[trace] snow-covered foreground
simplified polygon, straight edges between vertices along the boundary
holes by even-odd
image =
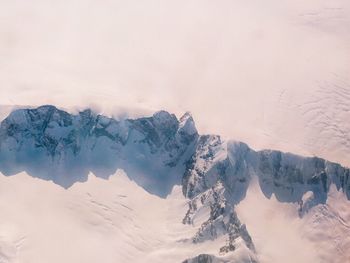
[[[24,263],[117,262],[181,262],[202,253],[216,254],[224,240],[207,241],[201,244],[185,241],[195,233],[196,227],[182,224],[182,219],[187,207],[187,200],[183,197],[180,186],[175,186],[171,194],[165,199],[150,194],[129,179],[121,170],[107,180],[90,175],[88,182],[75,184],[71,188],[65,189],[53,183],[31,177],[24,173],[9,177],[0,175],[0,263]],[[314,207],[302,219],[298,215],[298,205],[281,203],[274,198],[266,199],[256,183],[252,182],[246,197],[237,207],[238,216],[247,226],[255,243],[260,263],[277,262],[289,263],[296,262],[349,262],[349,257],[345,254],[350,248],[350,228],[346,222],[350,222],[350,205],[343,194],[332,189],[327,204]],[[239,249],[230,262],[239,262],[240,253]]]
[[[82,262],[87,263],[106,262],[180,262],[204,252],[214,254],[219,250],[222,240],[209,241],[195,245],[185,239],[194,235],[196,228],[192,226],[182,224],[182,219],[187,208],[185,199],[182,194],[180,186],[174,187],[172,194],[165,199],[150,194],[128,179],[123,172],[119,171],[107,181],[91,175],[86,183],[77,183],[67,190],[51,182],[33,178],[23,173],[9,177],[0,175],[0,209],[1,213],[0,228],[0,263],[69,263]]]

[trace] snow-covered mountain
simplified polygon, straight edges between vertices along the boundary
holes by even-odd
[[[199,135],[193,119],[188,112],[179,119],[174,115],[161,110],[150,117],[120,120],[100,115],[88,110],[74,114],[46,105],[38,108],[14,110],[0,125],[0,172],[5,175],[24,173],[55,183],[12,177],[2,177],[3,185],[10,186],[17,191],[23,190],[12,181],[17,180],[27,182],[34,190],[35,184],[54,204],[64,208],[57,215],[63,214],[70,230],[96,214],[103,219],[87,224],[84,235],[90,236],[91,225],[101,228],[99,234],[108,233],[108,250],[90,250],[92,257],[78,257],[88,245],[78,247],[76,252],[72,251],[66,256],[57,257],[58,262],[96,262],[96,254],[110,252],[110,257],[106,256],[105,262],[161,262],[281,262],[280,251],[285,251],[284,262],[339,262],[345,262],[350,258],[349,247],[350,215],[344,209],[349,208],[350,188],[349,169],[317,157],[306,157],[270,150],[255,151],[242,142],[226,141],[217,135]],[[21,246],[32,239],[39,239],[36,231],[16,241],[0,240],[0,262],[54,262],[48,253],[45,259],[35,254],[36,249]],[[123,170],[127,176],[111,186],[97,178],[93,180],[87,176],[91,173],[106,180],[119,170]],[[127,198],[128,205],[114,200],[119,191]],[[125,251],[113,251],[115,242],[125,243]],[[36,204],[37,198],[25,190],[23,194]],[[275,232],[269,228],[269,215],[276,224]],[[12,192],[5,191],[3,200],[14,197]],[[71,213],[83,213],[77,222]],[[288,241],[290,236],[296,238],[292,247]],[[91,180],[102,186],[96,191]],[[104,188],[106,197],[97,197]],[[9,214],[15,213],[0,203]],[[23,203],[27,198],[23,198],[21,209],[27,209]],[[97,236],[92,236],[93,242],[99,242]],[[31,214],[32,221],[41,219]],[[48,184],[54,197],[50,196],[51,191],[45,190]],[[26,231],[32,231],[28,224]],[[62,197],[60,201],[56,200],[57,196]],[[57,243],[57,249],[63,248]],[[76,238],[81,233],[75,232]]]

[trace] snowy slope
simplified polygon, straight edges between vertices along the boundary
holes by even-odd
[[[0,231],[0,263],[82,262],[179,262],[203,253],[217,254],[221,241],[210,241],[200,246],[184,241],[194,235],[197,228],[180,223],[187,208],[187,201],[182,195],[180,187],[175,187],[172,193],[166,200],[149,194],[127,178],[122,171],[105,180],[90,176],[86,183],[78,183],[69,189],[65,190],[52,183],[33,178],[23,173],[12,177],[0,176],[0,206],[1,210]],[[349,236],[349,227],[345,222],[350,222],[349,203],[342,194],[332,192],[328,206],[332,207],[333,213],[337,213],[336,217],[326,216],[318,210],[324,210],[323,206],[317,207],[304,218],[300,219],[297,212],[298,204],[281,204],[274,198],[266,199],[256,184],[250,188],[245,199],[237,206],[237,212],[241,220],[246,223],[255,244],[260,263],[275,262],[347,262],[350,243]]]
[[[187,208],[187,202],[178,186],[173,189],[172,194],[165,199],[150,194],[129,180],[123,172],[119,171],[108,180],[99,179],[91,175],[86,183],[78,183],[66,190],[52,183],[34,178],[22,173],[12,177],[0,176],[0,206],[1,210],[0,231],[0,263],[88,262],[86,263],[107,262],[179,262],[205,252],[215,255],[223,240],[209,241],[197,246],[189,240],[196,230],[193,226],[182,224],[182,218]]]

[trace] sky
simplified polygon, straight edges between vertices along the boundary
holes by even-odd
[[[346,0],[265,0],[224,0],[218,1],[204,0],[112,1],[80,0],[60,1],[38,0],[25,1],[13,0],[0,0],[0,103],[4,117],[11,105],[30,105],[53,104],[59,107],[73,110],[91,107],[107,115],[130,116],[148,115],[163,108],[180,116],[186,111],[192,112],[200,133],[216,133],[228,138],[245,141],[255,149],[272,148],[308,155],[317,155],[350,166],[350,122],[350,2]]]

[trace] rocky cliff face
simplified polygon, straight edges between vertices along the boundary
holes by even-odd
[[[300,202],[300,216],[313,206],[326,201],[330,185],[335,184],[338,190],[342,190],[349,199],[350,191],[349,169],[316,157],[304,157],[272,150],[254,151],[244,143],[231,141],[226,142],[216,135],[199,135],[189,112],[178,120],[175,115],[162,111],[146,118],[118,120],[93,113],[90,109],[74,115],[58,109],[53,106],[44,106],[34,109],[25,109],[13,111],[0,125],[0,172],[10,175],[24,170],[31,174],[67,187],[71,186],[74,182],[86,180],[88,172],[93,172],[96,176],[107,177],[117,169],[124,169],[129,176],[148,191],[161,196],[167,196],[174,184],[182,184],[183,193],[188,199],[188,210],[183,220],[184,224],[199,225],[197,233],[192,238],[192,242],[197,243],[224,237],[226,241],[217,253],[223,256],[234,252],[237,246],[243,244],[249,252],[250,262],[256,262],[254,243],[245,225],[241,223],[235,212],[235,205],[243,199],[253,177],[258,178],[262,191],[268,199],[273,193],[281,202]],[[190,259],[184,262],[225,262],[208,255],[201,255],[194,259]]]
[[[1,123],[0,132],[0,170],[6,174],[15,174],[22,170],[44,179],[51,180],[65,187],[71,186],[74,182],[86,180],[88,172],[93,172],[98,176],[107,177],[119,168],[126,170],[134,180],[151,192],[165,196],[175,183],[179,183],[184,170],[183,159],[192,154],[192,149],[198,135],[194,127],[193,118],[187,113],[179,121],[175,116],[164,111],[158,112],[151,117],[133,120],[129,119],[118,121],[112,118],[94,114],[88,109],[75,116],[51,106],[43,106],[36,109],[15,110]]]

